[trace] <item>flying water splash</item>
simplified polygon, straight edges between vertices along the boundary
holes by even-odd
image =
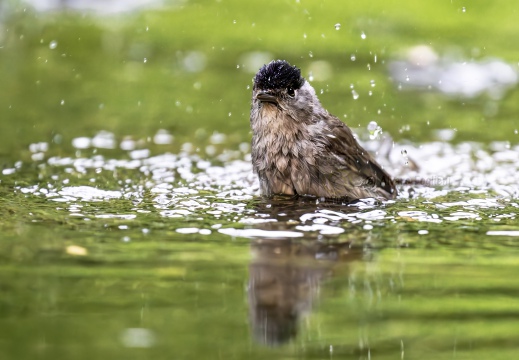
[[[82,136],[71,141],[78,150],[122,148],[126,156],[112,158],[96,153],[90,156],[47,156],[53,145],[43,142],[31,144],[32,160],[37,168],[51,175],[31,185],[16,185],[14,191],[27,195],[39,196],[58,204],[73,217],[87,221],[98,219],[117,219],[131,222],[152,213],[164,218],[177,219],[189,219],[189,223],[177,228],[176,233],[186,235],[210,235],[216,232],[233,237],[260,238],[334,238],[347,235],[346,228],[353,226],[367,234],[384,225],[405,222],[429,224],[464,221],[497,223],[515,218],[519,206],[515,200],[519,197],[519,146],[496,142],[486,146],[474,143],[462,143],[455,145],[443,142],[426,143],[419,146],[392,144],[386,158],[380,148],[385,138],[364,142],[365,147],[382,155],[379,160],[395,177],[411,180],[409,185],[399,185],[399,199],[380,204],[376,201],[368,199],[351,204],[312,198],[290,199],[285,198],[263,199],[259,197],[259,186],[251,166],[248,146],[240,146],[240,151],[232,152],[226,151],[207,158],[188,152],[155,154],[138,140],[126,138],[118,141],[112,133],[102,132],[91,138]],[[133,206],[122,211],[110,211],[98,204],[108,202],[132,201]],[[2,177],[8,177],[34,164],[19,162],[14,167],[2,169]],[[153,138],[156,144],[169,144],[175,137],[161,129]],[[215,146],[226,142],[226,134],[214,133],[207,140]],[[109,188],[104,187],[100,177],[116,178],[118,186]],[[379,126],[373,121],[367,129],[377,133]],[[429,230],[423,226],[419,235],[427,235]],[[419,166],[404,166],[403,161]],[[405,205],[411,201],[417,201],[417,205]]]

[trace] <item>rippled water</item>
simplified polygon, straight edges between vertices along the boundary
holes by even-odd
[[[17,232],[38,237],[39,242],[4,243],[2,254],[10,258],[4,267],[5,276],[18,276],[23,287],[37,277],[39,299],[30,305],[28,322],[47,335],[29,334],[24,337],[30,352],[56,356],[64,350],[52,333],[59,327],[77,329],[86,320],[85,335],[92,337],[87,341],[62,334],[64,343],[80,348],[100,347],[100,340],[91,332],[104,323],[94,312],[106,313],[114,328],[102,330],[112,346],[182,352],[186,357],[206,356],[214,351],[203,350],[203,345],[213,341],[222,353],[262,358],[270,353],[299,353],[309,357],[340,356],[403,358],[439,354],[485,354],[480,347],[504,343],[503,354],[514,350],[510,321],[519,314],[515,300],[516,236],[519,152],[506,143],[483,144],[434,142],[418,145],[396,144],[384,160],[401,175],[420,182],[400,185],[398,199],[382,203],[367,199],[349,205],[315,198],[260,198],[246,145],[239,150],[225,149],[211,157],[191,151],[155,154],[140,142],[129,139],[116,140],[114,135],[104,131],[92,138],[84,137],[72,140],[78,151],[72,156],[59,156],[55,145],[42,142],[29,145],[30,160],[18,161],[13,168],[5,168],[0,178],[3,184],[13,184],[13,196],[40,199],[41,208],[27,209],[30,222],[59,225],[63,240],[52,240],[52,228],[20,228]],[[12,322],[25,311],[14,303],[17,298],[30,295],[19,289],[2,305]],[[32,265],[35,258],[42,264],[39,274],[19,270],[18,264]],[[102,153],[103,149],[126,148],[115,158]],[[233,341],[216,340],[219,326]],[[479,333],[481,321],[494,330],[490,334]],[[160,130],[159,143],[173,138]],[[54,321],[44,325],[38,323],[49,316]],[[13,350],[9,354],[27,354],[22,350]],[[95,353],[105,354],[102,346]],[[366,146],[381,145],[375,141]]]
[[[381,204],[369,199],[351,204],[331,203],[323,199],[310,198],[296,199],[285,198],[263,199],[259,198],[257,178],[253,175],[247,146],[242,146],[243,151],[225,149],[211,159],[189,151],[176,154],[166,153],[152,155],[148,149],[129,146],[129,138],[117,144],[112,133],[103,132],[91,139],[86,137],[73,139],[73,143],[78,149],[78,156],[64,157],[47,155],[49,144],[37,143],[30,145],[33,162],[4,169],[2,175],[14,177],[25,168],[39,168],[38,183],[15,186],[15,192],[39,196],[50,202],[60,203],[60,210],[85,221],[94,219],[113,218],[132,220],[153,212],[164,218],[178,218],[189,219],[189,223],[196,226],[177,228],[178,233],[208,235],[215,231],[229,236],[278,238],[338,236],[351,224],[368,232],[378,225],[415,222],[424,224],[419,234],[425,235],[429,225],[466,220],[498,225],[499,221],[506,219],[514,220],[518,205],[515,200],[519,194],[519,149],[507,143],[496,142],[486,146],[475,143],[462,143],[455,145],[437,142],[418,145],[394,145],[385,161],[385,166],[402,179],[398,199]],[[80,149],[87,149],[91,146],[105,148],[121,147],[131,148],[118,158],[110,158],[104,155],[81,156]],[[95,202],[127,199],[134,205],[125,212],[109,213],[95,206]],[[172,136],[162,130],[154,139],[160,143]],[[101,175],[117,182],[107,187],[98,179]],[[368,146],[375,147],[379,142],[373,141]]]

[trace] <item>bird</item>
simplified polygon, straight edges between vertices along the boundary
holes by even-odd
[[[397,190],[394,182],[391,177],[357,141],[349,127],[322,106],[313,87],[301,74],[300,69],[284,60],[274,60],[261,67],[253,79],[250,125],[252,130],[251,157],[253,171],[258,176],[261,195],[268,197],[277,195],[308,196],[352,202],[360,199],[371,198],[384,201],[396,198]]]

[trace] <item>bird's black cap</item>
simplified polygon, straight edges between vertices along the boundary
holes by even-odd
[[[264,66],[259,70],[254,79],[254,88],[266,90],[269,89],[286,89],[284,88],[299,89],[304,84],[305,80],[301,75],[300,69],[295,66],[291,66],[286,60],[274,60]]]

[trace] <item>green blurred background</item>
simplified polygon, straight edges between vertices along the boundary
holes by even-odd
[[[519,6],[515,1],[472,1],[446,0],[430,2],[374,0],[368,2],[312,1],[244,2],[235,0],[207,1],[166,1],[164,7],[114,14],[72,11],[38,12],[26,4],[10,0],[3,0],[0,33],[0,71],[2,78],[0,102],[0,152],[9,158],[32,142],[59,140],[65,150],[73,137],[92,135],[100,130],[112,131],[118,136],[150,137],[159,129],[169,130],[181,143],[217,131],[231,135],[231,142],[248,141],[251,79],[257,70],[247,63],[247,56],[259,52],[266,60],[282,58],[300,67],[307,78],[316,61],[327,61],[330,72],[325,80],[315,79],[312,83],[326,108],[353,127],[364,127],[373,119],[397,140],[426,141],[434,139],[433,130],[447,128],[457,129],[456,140],[490,141],[499,140],[516,141],[518,93],[515,89],[497,102],[484,95],[473,99],[451,98],[432,92],[401,91],[390,81],[387,64],[413,46],[426,44],[441,55],[454,52],[462,61],[477,61],[487,58],[499,58],[516,68],[519,59],[517,10]],[[356,100],[352,98],[352,85],[360,97]]]

